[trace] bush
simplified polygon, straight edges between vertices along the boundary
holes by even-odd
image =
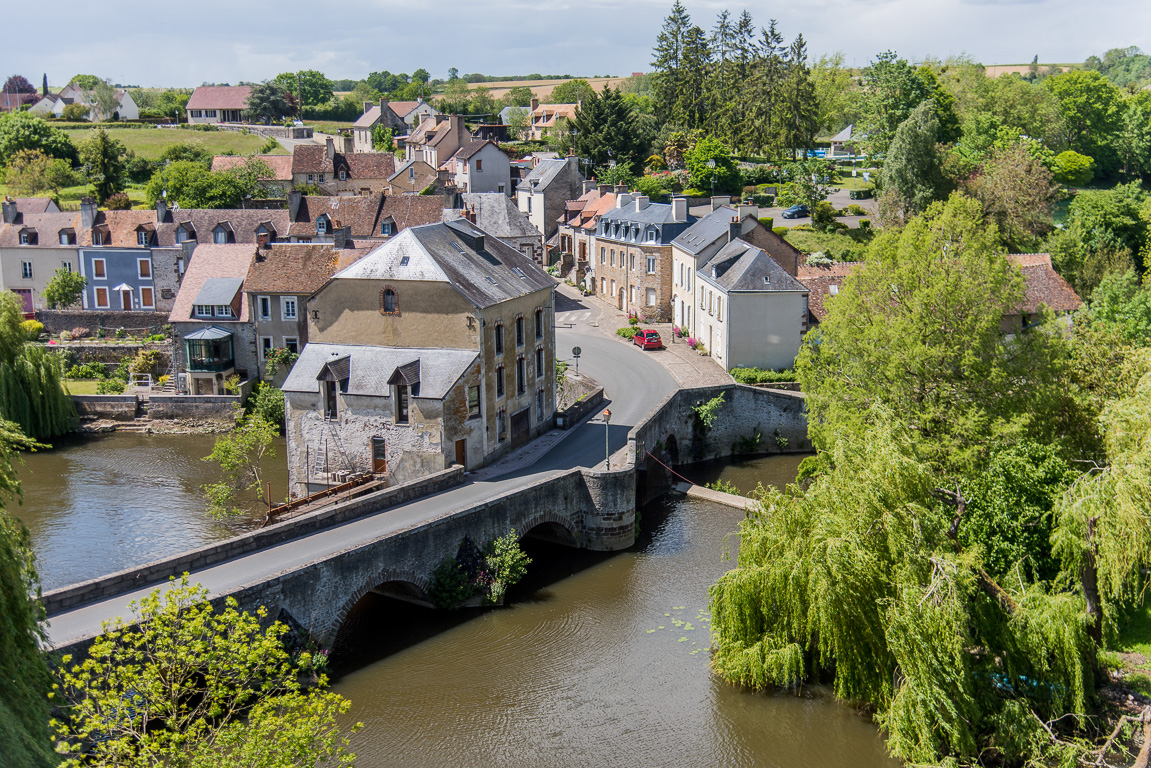
[[[70,332],[65,330],[60,332],[60,339],[63,341],[68,341],[72,339],[72,336]]]
[[[621,337],[630,340],[635,336],[639,329],[634,326],[629,326],[616,329],[616,333]]]
[[[870,220],[866,219],[860,219],[858,223],[859,223],[859,229],[865,231],[870,230],[871,224]]]
[[[121,327],[115,331],[115,338],[119,339],[126,338],[128,335],[126,329]]]
[[[775,201],[775,196],[768,194],[756,193],[743,196],[746,203],[762,207],[771,207]]]
[[[109,378],[111,379],[102,379],[97,386],[97,394],[122,394],[126,388],[126,381],[119,379]]]
[[[252,394],[248,404],[250,411],[282,430],[285,416],[285,404],[284,393],[279,389],[265,382],[259,382]]]
[[[848,215],[861,216],[865,214],[865,210],[857,203],[853,203],[848,206],[846,210]]]
[[[776,235],[783,236],[789,231],[789,227],[785,226],[780,226],[776,227],[773,227],[772,230]]]
[[[636,326],[640,324],[639,318],[634,316],[630,316],[628,321],[631,326]]]
[[[855,200],[870,199],[873,195],[873,190],[869,188],[864,189],[850,190],[849,193],[849,199]]]
[[[732,368],[730,373],[736,382],[746,384],[788,382],[796,381],[794,372],[789,369],[778,371],[751,367],[749,368]]]
[[[759,220],[762,225],[769,230],[774,229],[774,217],[761,217]]]
[[[100,363],[88,363],[80,365],[74,365],[64,373],[64,377],[68,379],[103,379],[107,377],[105,366]]]
[[[132,202],[129,196],[123,192],[118,192],[109,196],[105,201],[105,205],[108,210],[130,210],[132,206]]]
[[[26,320],[20,323],[20,327],[22,332],[29,341],[37,341],[44,330],[44,325],[38,321],[34,320]]]
[[[154,375],[158,373],[159,353],[156,349],[146,349],[140,351],[135,358],[131,361],[129,370],[133,374],[149,374]]]

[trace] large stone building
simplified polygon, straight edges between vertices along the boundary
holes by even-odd
[[[411,228],[332,277],[307,303],[308,342],[285,383],[289,469],[292,491],[299,494],[333,480],[332,473],[375,472],[399,484],[458,463],[469,469],[478,468],[551,428],[554,414],[554,282],[522,253],[463,220]]]
[[[462,208],[443,211],[445,220],[463,218],[468,220],[486,233],[494,236],[511,245],[528,257],[538,262],[542,261],[544,254],[543,237],[517,208],[514,202],[504,195],[497,193],[465,193],[458,196]]]
[[[583,192],[582,185],[585,179],[578,169],[578,158],[572,156],[562,159],[542,159],[519,184],[516,193],[519,210],[527,215],[532,224],[546,238],[551,238],[558,228],[558,221],[567,201],[577,199]]]
[[[687,198],[674,198],[670,204],[651,203],[648,196],[616,193],[616,207],[600,214],[596,236],[593,269],[597,298],[618,310],[648,321],[667,322],[671,316],[672,282],[672,241],[696,220],[688,214]]]

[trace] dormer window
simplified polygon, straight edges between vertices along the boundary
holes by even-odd
[[[414,180],[415,178],[415,169],[414,165],[409,167],[408,171],[408,175],[410,180]]]
[[[650,229],[647,233],[647,242],[655,242],[657,233],[655,229]]]
[[[339,172],[339,178],[342,182],[346,180],[346,170],[342,168],[341,168]]]
[[[393,222],[389,219],[381,223],[381,235],[388,236],[393,235]]]
[[[227,230],[221,226],[217,226],[213,231],[213,242],[216,244],[227,244]]]
[[[68,229],[64,229],[59,232],[59,241],[60,245],[72,245],[76,244],[76,235],[74,230]]]
[[[147,246],[149,243],[149,232],[146,230],[140,230],[137,234],[137,239],[138,245],[143,246]]]
[[[326,215],[322,215],[316,218],[316,231],[317,235],[325,235],[328,230],[328,220]]]
[[[29,233],[25,232],[20,232],[19,237],[19,241],[21,245],[26,245],[30,244],[30,237]]]
[[[194,239],[194,234],[192,234],[191,230],[182,225],[176,229],[176,233],[175,235],[177,244],[181,244],[190,239]]]

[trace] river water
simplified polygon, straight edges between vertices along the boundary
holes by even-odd
[[[815,687],[796,694],[747,692],[723,683],[708,671],[707,587],[731,566],[739,542],[732,535],[744,513],[725,506],[680,498],[663,500],[642,509],[642,540],[630,551],[615,554],[593,553],[535,541],[524,542],[533,563],[525,580],[509,591],[506,608],[439,612],[369,594],[352,610],[333,652],[334,689],[353,701],[348,719],[366,724],[352,739],[361,766],[773,766],[799,768],[892,766],[875,726]],[[199,487],[216,479],[212,466],[201,459],[211,451],[215,436],[119,434],[59,442],[53,451],[27,455],[19,471],[25,494],[24,505],[14,510],[30,529],[44,588],[51,589],[174,554],[252,528],[261,514],[220,524],[205,517]],[[682,472],[699,483],[721,478],[748,492],[758,484],[790,483],[801,457],[785,456],[724,465],[693,465]],[[273,489],[287,486],[281,457],[269,471]]]

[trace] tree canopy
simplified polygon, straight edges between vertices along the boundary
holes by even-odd
[[[0,165],[6,165],[15,153],[24,150],[38,150],[49,156],[74,161],[77,157],[77,150],[64,132],[45,121],[27,112],[13,112],[0,115]]]
[[[625,166],[633,173],[642,172],[651,138],[641,130],[634,113],[624,100],[618,90],[607,87],[601,95],[592,91],[568,123],[569,133],[561,137],[561,149],[571,149],[579,156],[586,159],[594,167],[606,166],[613,160],[619,165]]]
[[[102,204],[112,195],[122,191],[125,187],[124,173],[126,169],[127,151],[123,144],[109,136],[103,128],[98,128],[80,146],[79,151],[80,159],[84,164],[88,179],[92,184],[97,202]]]

